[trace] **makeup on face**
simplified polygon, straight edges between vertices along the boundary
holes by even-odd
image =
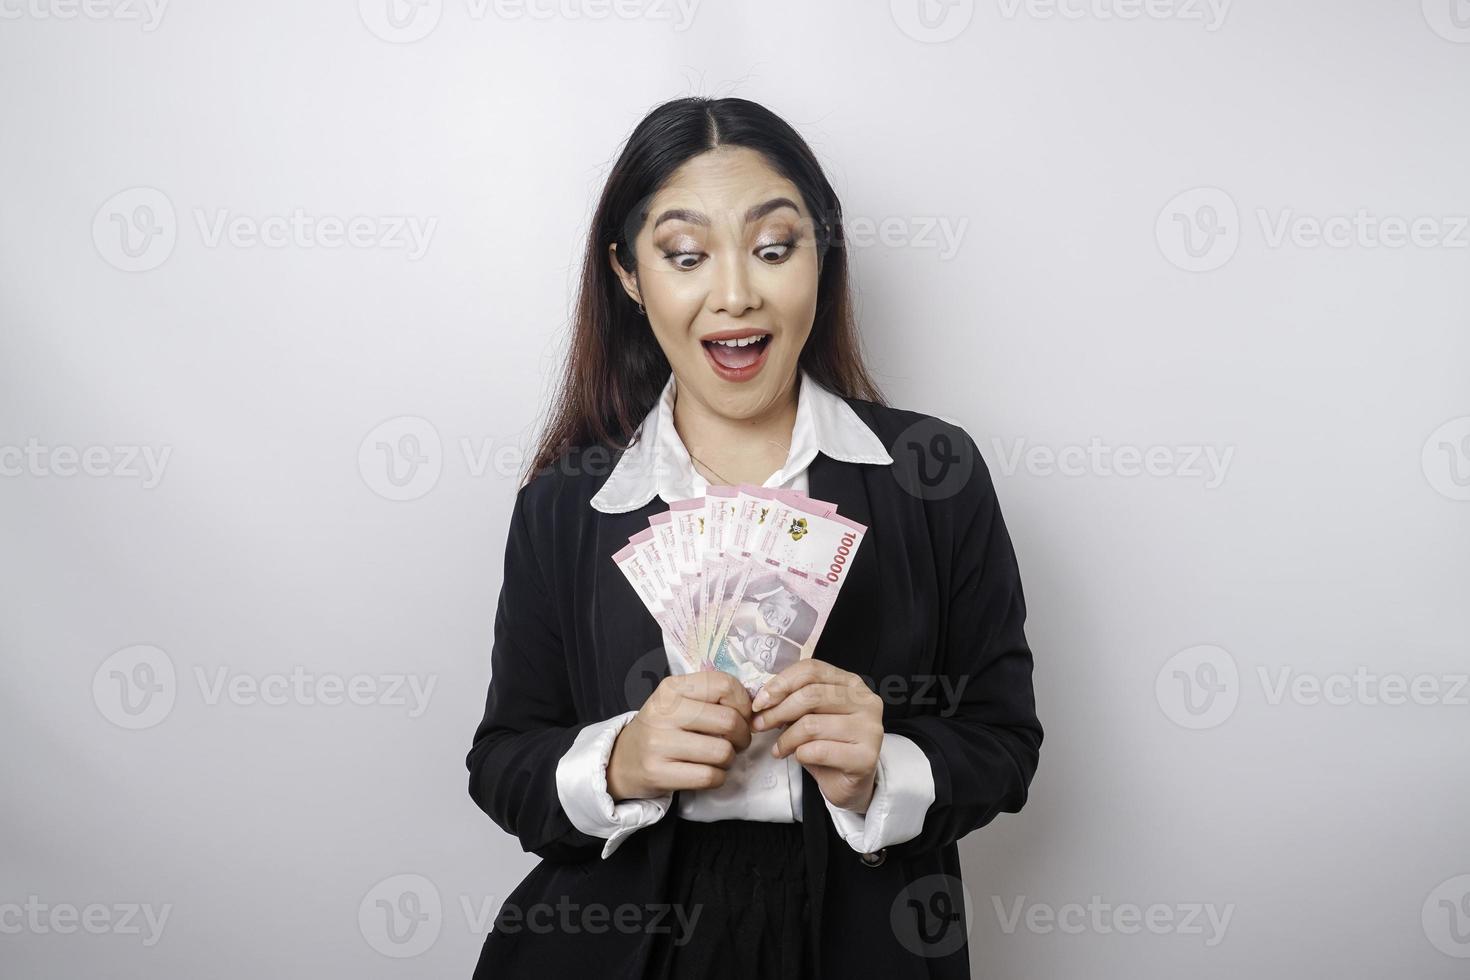
[[[641,238],[639,284],[654,334],[680,381],[701,392],[702,400],[743,416],[777,399],[792,377],[815,318],[818,279],[814,229],[799,191],[749,148],[722,148],[690,159],[655,197]]]
[[[709,367],[720,380],[735,383],[747,382],[759,375],[767,360],[767,351],[774,338],[770,330],[752,326],[697,335]],[[671,208],[658,215],[653,224],[654,245],[676,273],[690,273],[707,264],[709,257],[704,249],[711,227],[710,218],[699,210],[688,208]],[[800,207],[788,197],[779,195],[747,208],[744,219],[753,232],[747,248],[755,259],[769,266],[778,266],[786,262],[800,243],[793,219],[800,218]]]

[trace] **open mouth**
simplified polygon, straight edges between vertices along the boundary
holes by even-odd
[[[734,340],[713,341],[707,340],[701,343],[717,373],[729,380],[743,380],[755,374],[763,362],[771,340],[770,333]]]

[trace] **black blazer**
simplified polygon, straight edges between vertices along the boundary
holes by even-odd
[[[968,947],[949,929],[965,929],[957,841],[1003,812],[1018,812],[1026,801],[1043,737],[1032,688],[1033,658],[1023,632],[1025,606],[1017,564],[987,469],[971,436],[959,427],[930,416],[851,398],[845,400],[887,446],[893,466],[844,463],[819,453],[808,470],[809,493],[868,527],[814,655],[864,677],[885,700],[884,729],[912,738],[932,763],[936,794],[919,836],[866,860],[835,833],[814,779],[803,771],[803,830],[812,912],[812,940],[825,978],[969,978]],[[610,557],[668,503],[659,498],[628,514],[604,515],[589,504],[621,455],[616,449],[594,446],[570,450],[518,492],[512,515],[496,617],[486,709],[467,758],[470,795],[492,820],[542,860],[508,897],[479,957],[475,978],[640,980],[652,935],[672,922],[652,910],[664,897],[677,804],[660,822],[633,833],[607,860],[599,857],[605,841],[574,829],[559,802],[554,770],[582,726],[639,707],[668,670],[657,625]]]

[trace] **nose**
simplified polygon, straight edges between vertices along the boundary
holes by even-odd
[[[715,268],[709,296],[710,311],[737,317],[759,306],[759,299],[752,282],[745,255],[738,249],[724,249],[714,263]]]

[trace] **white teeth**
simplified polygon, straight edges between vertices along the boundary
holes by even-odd
[[[735,340],[717,340],[712,342],[729,347],[743,347],[761,341],[770,335],[758,335],[752,337]]]

